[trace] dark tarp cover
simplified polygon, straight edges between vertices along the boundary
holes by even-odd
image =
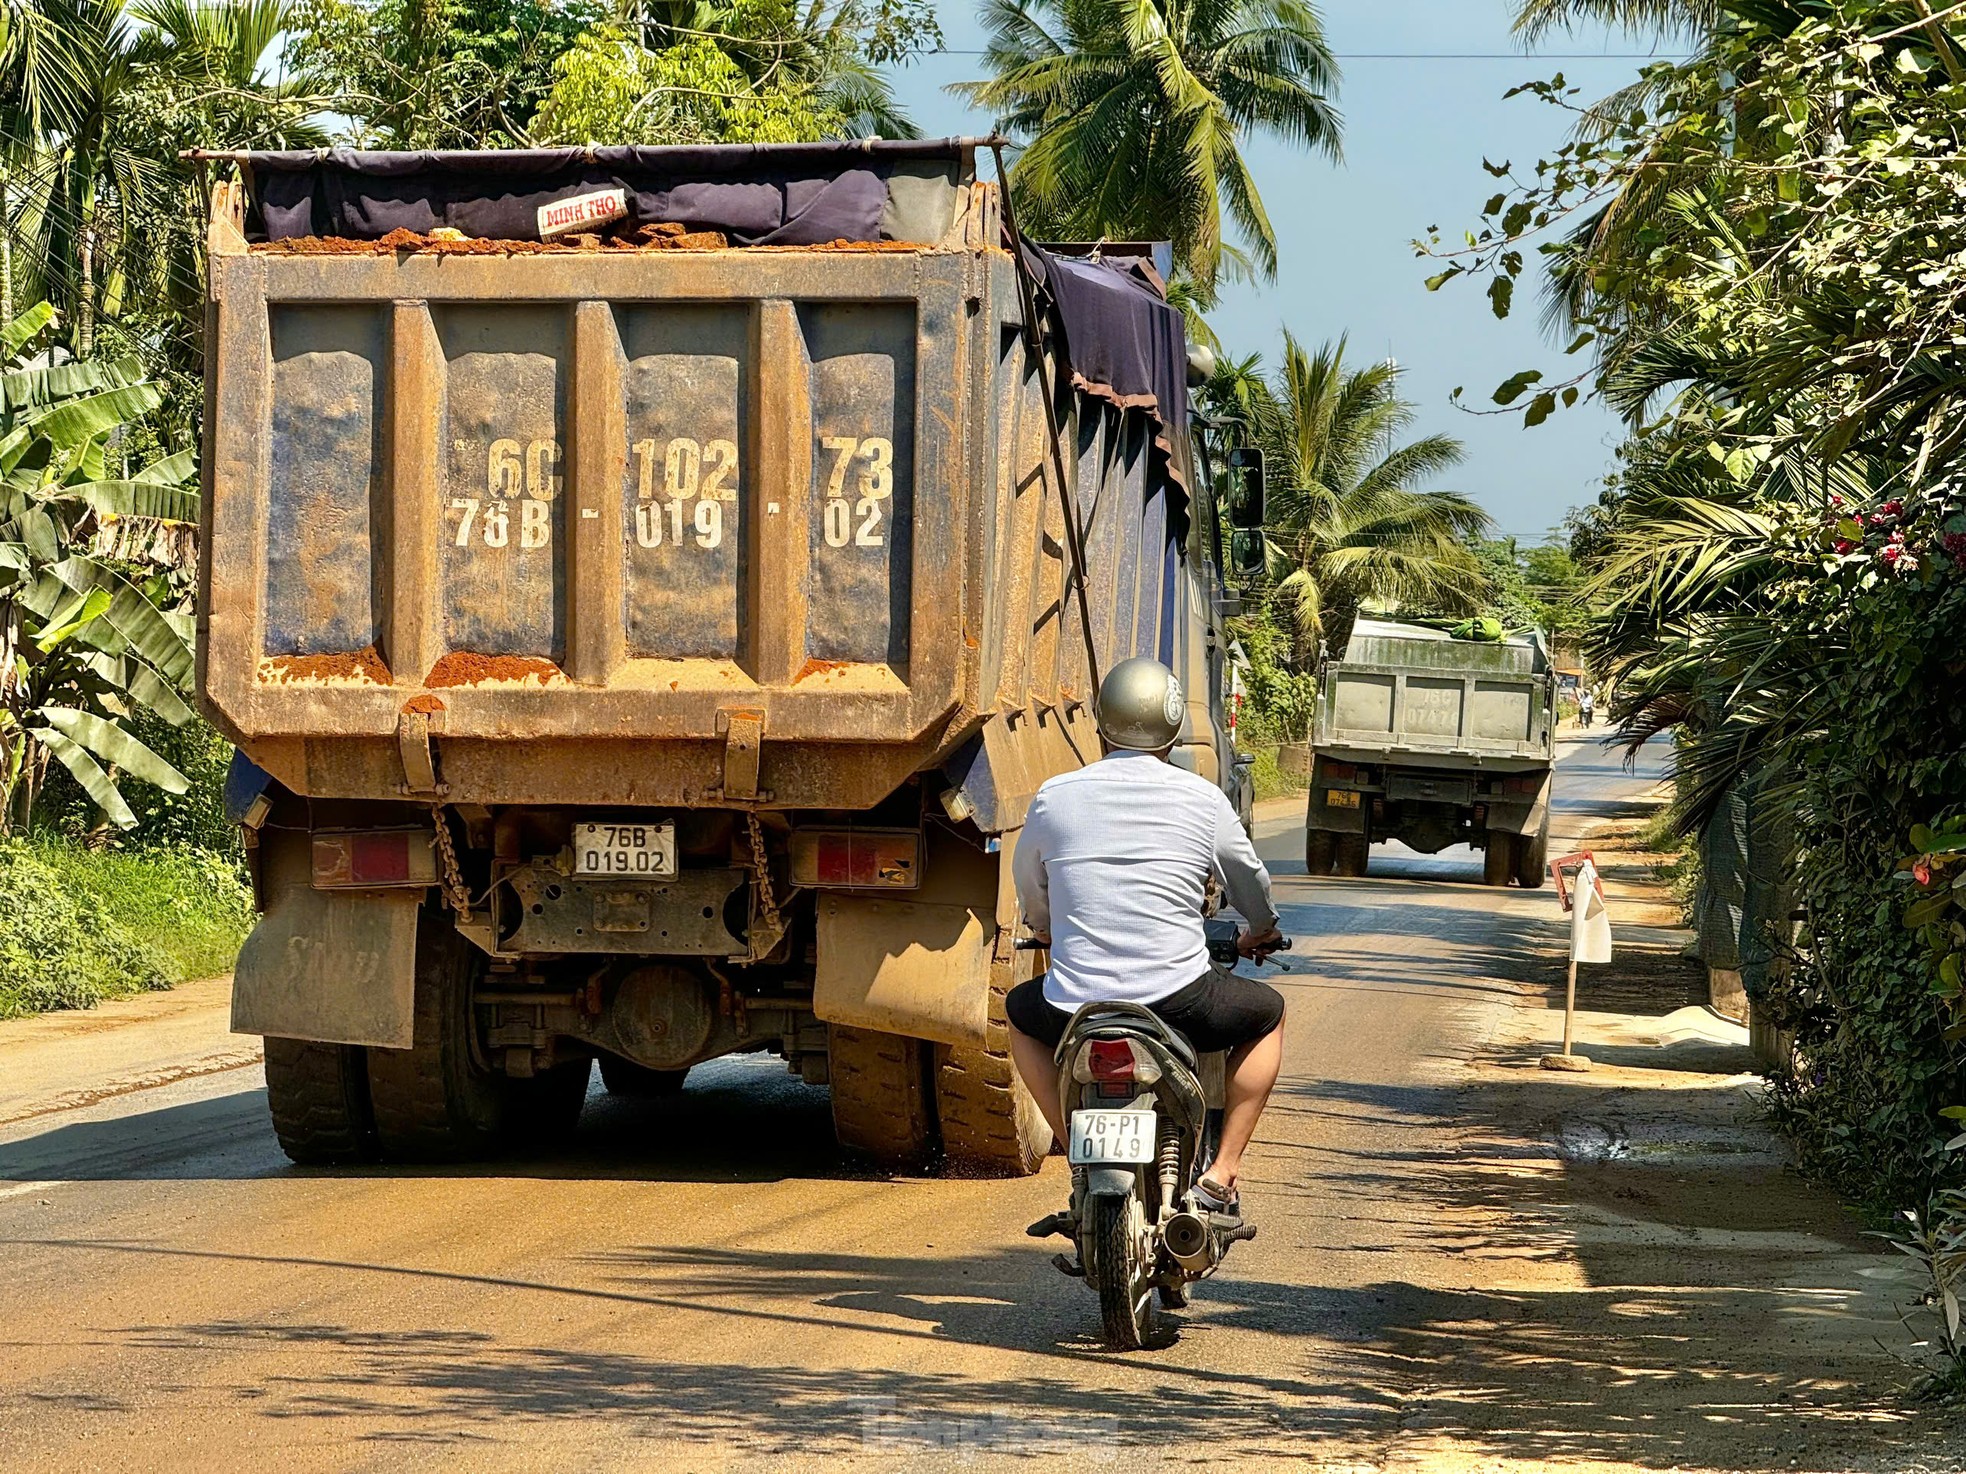
[[[1178,308],[1167,302],[1157,275],[1146,259],[1137,256],[1069,257],[1033,247],[1026,256],[1053,300],[1064,333],[1066,354],[1075,388],[1125,409],[1144,409],[1157,423],[1156,445],[1167,459],[1169,476],[1182,485],[1179,459],[1172,452],[1187,431],[1187,354],[1184,319]]]
[[[897,213],[906,214],[906,185],[934,187],[950,204],[942,228],[953,218],[954,190],[967,180],[968,149],[959,139],[770,145],[636,146],[490,151],[365,152],[348,149],[251,153],[238,156],[248,192],[248,234],[271,241],[304,236],[378,239],[400,228],[423,235],[441,226],[484,239],[538,239],[538,207],[599,189],[620,188],[627,193],[628,229],[656,221],[723,232],[740,245],[798,245],[924,238],[894,230]]]

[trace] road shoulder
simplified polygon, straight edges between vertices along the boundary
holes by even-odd
[[[1617,950],[1610,966],[1580,968],[1576,1049],[1594,1062],[1588,1074],[1543,1070],[1539,1058],[1561,1048],[1567,933],[1554,905],[1517,1004],[1467,1063],[1454,1171],[1438,1179],[1443,1242],[1469,1265],[1460,1334],[1431,1337],[1402,1461],[1461,1468],[1475,1450],[1506,1458],[1509,1470],[1590,1467],[1900,1469],[1885,1447],[1906,1439],[1958,1439],[1958,1417],[1910,1407],[1903,1396],[1917,1375],[1896,1305],[1914,1293],[1909,1264],[1866,1235],[1854,1211],[1799,1175],[1761,1108],[1762,1081],[1752,1072],[1745,1029],[1707,1008],[1704,972],[1682,953],[1688,940],[1657,857],[1638,848],[1656,797],[1578,836],[1603,861]],[[1417,1355],[1427,1328],[1410,1335]]]
[[[230,977],[216,977],[186,983],[174,989],[109,1001],[89,1010],[67,1010],[0,1023],[0,1126],[89,1105],[109,1098],[198,1076],[251,1066],[260,1062],[259,1040],[230,1033]]]

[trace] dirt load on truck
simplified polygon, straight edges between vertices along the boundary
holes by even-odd
[[[610,1091],[672,1091],[701,1060],[766,1050],[830,1093],[841,1142],[889,1163],[1035,1171],[1049,1134],[1009,1067],[1001,998],[1034,967],[1015,940],[1009,856],[1037,785],[1100,754],[1090,703],[1097,672],[1136,652],[1168,662],[1191,697],[1178,760],[1234,792],[1240,776],[1223,728],[1219,519],[1190,457],[1185,340],[1148,248],[1023,248],[966,142],[572,149],[490,154],[247,153],[213,196],[199,686],[204,709],[241,749],[229,795],[245,827],[262,917],[236,969],[233,1027],[265,1036],[270,1111],[288,1154],[307,1162],[460,1157],[570,1128],[597,1060]]]
[[[1555,720],[1555,676],[1543,639],[1536,630],[1491,639],[1462,637],[1453,628],[1359,617],[1341,659],[1322,663],[1305,843],[1309,873],[1363,876],[1371,843],[1393,839],[1428,855],[1454,845],[1471,845],[1484,853],[1484,883],[1540,887],[1546,874]]]

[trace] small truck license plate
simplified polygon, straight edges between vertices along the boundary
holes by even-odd
[[[1153,1160],[1156,1137],[1156,1115],[1150,1111],[1082,1111],[1071,1116],[1068,1161],[1074,1165],[1119,1163],[1142,1164]]]
[[[583,875],[673,878],[676,874],[675,826],[665,823],[575,823],[573,831],[574,875]]]

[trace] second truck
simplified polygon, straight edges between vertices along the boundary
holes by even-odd
[[[1362,617],[1355,622],[1342,658],[1322,663],[1306,830],[1307,867],[1311,875],[1363,876],[1371,844],[1393,839],[1427,855],[1460,844],[1482,851],[1484,883],[1538,887],[1545,883],[1556,720],[1554,671],[1541,635],[1533,631],[1491,640],[1458,637],[1448,628]]]

